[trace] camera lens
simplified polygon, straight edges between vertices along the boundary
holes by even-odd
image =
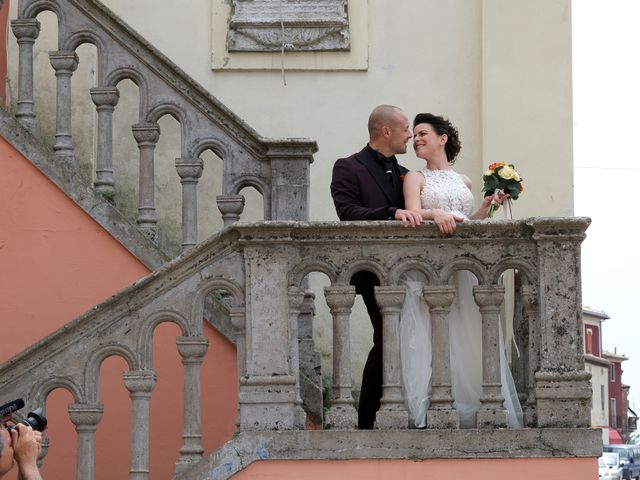
[[[41,432],[45,430],[47,426],[47,420],[43,413],[43,408],[38,408],[27,415],[27,418],[19,423],[30,426],[35,430]],[[15,426],[8,426],[6,430],[10,430],[15,428]]]

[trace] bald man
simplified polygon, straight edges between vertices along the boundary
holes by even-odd
[[[419,213],[405,210],[402,187],[402,178],[409,171],[398,163],[394,155],[406,153],[408,141],[412,138],[409,122],[406,115],[400,108],[389,105],[379,105],[371,112],[368,123],[369,142],[361,151],[346,158],[338,159],[334,165],[331,186],[331,191],[338,217],[343,221],[352,220],[400,220],[406,226],[417,226],[423,221]],[[374,286],[379,285],[379,279],[371,272],[364,271],[355,273],[350,282],[356,287],[356,293],[362,295],[374,330],[373,345],[364,367],[358,412],[358,429],[371,429],[374,425],[382,394],[382,317],[374,295]]]

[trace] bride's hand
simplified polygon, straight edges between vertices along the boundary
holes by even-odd
[[[464,217],[446,212],[440,209],[431,209],[432,218],[435,223],[441,232],[447,234],[453,233],[456,229],[456,223],[464,220]]]

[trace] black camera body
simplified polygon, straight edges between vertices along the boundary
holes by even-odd
[[[43,408],[40,407],[27,414],[27,418],[18,423],[33,427],[33,430],[43,432],[47,427],[47,420],[44,414]],[[14,412],[23,408],[25,404],[22,399],[18,399],[0,406],[0,419],[10,415]],[[7,430],[15,429],[15,426],[6,426]]]

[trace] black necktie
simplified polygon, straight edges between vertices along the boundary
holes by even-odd
[[[390,185],[393,187],[394,192],[397,190],[398,179],[395,173],[395,166],[397,162],[395,157],[386,157],[383,161],[385,172]]]

